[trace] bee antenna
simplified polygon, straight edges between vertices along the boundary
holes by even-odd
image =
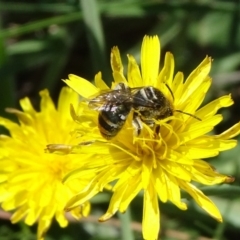
[[[180,112],[181,113],[192,117],[200,121],[202,121],[202,119],[201,119],[196,116],[186,112],[184,112],[180,110],[175,110],[176,112]]]
[[[174,96],[172,91],[168,84],[166,83],[164,83],[168,89],[174,101]]]

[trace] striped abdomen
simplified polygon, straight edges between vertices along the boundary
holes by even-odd
[[[117,135],[117,134],[121,129],[122,128],[131,109],[131,104],[127,104],[121,103],[123,104],[116,105],[112,103],[106,103],[106,107],[105,105],[103,109],[106,109],[101,111],[100,110],[98,117],[98,125],[100,132],[104,138],[109,139]]]

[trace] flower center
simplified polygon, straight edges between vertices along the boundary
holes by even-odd
[[[166,123],[162,123],[160,127],[160,131],[159,132],[155,132],[147,126],[145,126],[143,133],[140,137],[136,136],[134,139],[134,144],[136,147],[136,155],[141,159],[147,159],[147,161],[151,161],[153,165],[152,164],[153,168],[157,168],[157,161],[165,160],[167,154],[170,149],[174,149],[178,147],[180,143],[177,133],[173,130],[173,128],[170,124]]]
[[[62,181],[62,180],[65,175],[67,171],[67,165],[66,167],[67,160],[67,156],[61,156],[57,155],[57,157],[53,156],[55,157],[50,161],[48,163],[47,169],[47,173],[48,173],[50,178],[53,180]]]

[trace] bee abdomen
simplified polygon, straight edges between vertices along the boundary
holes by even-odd
[[[111,111],[104,111],[104,110],[99,113],[98,120],[98,124],[100,132],[104,138],[109,139],[110,139],[118,134],[117,133],[121,130],[131,109],[131,107],[122,105],[118,105],[120,106],[114,106]]]

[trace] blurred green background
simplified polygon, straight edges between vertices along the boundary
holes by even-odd
[[[111,48],[117,45],[120,49],[123,60],[126,65],[126,54],[131,53],[139,60],[141,43],[144,35],[157,35],[161,38],[162,57],[166,51],[171,51],[175,57],[175,71],[184,71],[185,78],[203,59],[207,55],[212,56],[214,60],[211,75],[213,79],[213,85],[207,97],[206,102],[230,92],[235,102],[235,106],[220,111],[224,116],[224,120],[215,132],[220,132],[237,122],[240,118],[240,0],[234,0],[184,0],[63,0],[44,0],[0,1],[0,116],[8,116],[3,109],[7,107],[19,107],[18,100],[28,95],[37,109],[39,105],[38,91],[47,87],[55,101],[63,84],[60,80],[66,78],[69,73],[79,75],[87,79],[92,80],[98,71],[102,71],[103,77],[109,85],[112,80],[109,59]],[[184,212],[179,210],[171,204],[160,204],[161,212],[161,240],[205,240],[209,239],[234,240],[240,240],[240,146],[210,160],[219,172],[235,176],[236,180],[233,184],[211,187],[203,187],[202,190],[212,198],[219,208],[224,218],[224,223],[220,224],[207,215],[189,199],[189,210]],[[109,197],[107,193],[93,199],[93,209],[90,217],[85,219],[80,222],[72,221],[67,229],[61,229],[55,222],[47,234],[46,240],[71,240],[75,239],[94,240],[112,240],[119,239],[126,240],[141,239],[142,196],[137,197],[131,205],[131,210],[123,215],[120,214],[108,222],[101,224],[97,222],[98,217],[106,210]],[[22,223],[12,225],[7,216],[1,212],[0,219],[0,240],[26,240],[35,239],[37,226],[29,227]]]

